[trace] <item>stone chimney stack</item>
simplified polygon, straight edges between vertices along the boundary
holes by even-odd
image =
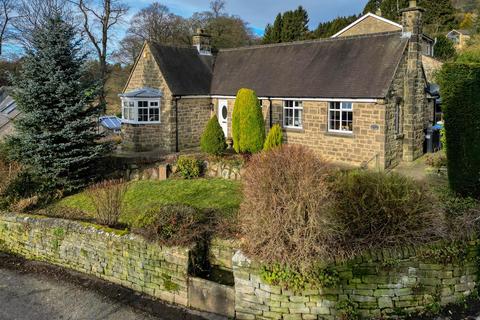
[[[200,28],[198,28],[195,35],[193,37],[193,46],[197,48],[198,52],[202,55],[210,55],[212,54],[211,47],[211,36],[207,34],[206,34],[204,30]]]
[[[403,37],[409,38],[407,58],[407,63],[404,86],[404,108],[403,113],[404,117],[403,128],[404,135],[403,148],[403,159],[406,161],[412,161],[422,155],[423,151],[424,133],[423,113],[425,106],[425,91],[422,74],[422,51],[423,29],[423,17],[424,9],[417,7],[417,0],[409,0],[409,8],[401,9],[403,26]]]

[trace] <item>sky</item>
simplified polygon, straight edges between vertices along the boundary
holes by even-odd
[[[308,11],[310,18],[310,29],[315,29],[320,22],[324,22],[340,16],[344,16],[361,13],[368,0],[226,0],[226,11],[230,14],[238,15],[249,24],[256,34],[262,35],[267,23],[272,23],[278,13],[294,9],[301,5]],[[160,0],[160,2],[170,8],[173,13],[185,17],[189,17],[195,12],[204,11],[209,9],[210,0]],[[125,0],[131,6],[130,15],[138,10],[149,5],[154,0]]]
[[[316,29],[319,23],[331,20],[339,16],[345,16],[361,13],[368,0],[226,0],[226,11],[227,13],[239,16],[248,23],[256,35],[262,36],[266,25],[273,22],[278,13],[295,9],[300,5],[304,7],[309,14],[310,22],[309,28],[312,30]],[[209,10],[210,0],[156,0],[159,2],[167,6],[171,12],[186,18],[190,17],[194,13]],[[128,4],[130,8],[128,15],[125,19],[127,22],[116,28],[115,33],[112,40],[113,48],[118,41],[122,39],[128,27],[129,18],[139,11],[155,1],[155,0],[121,0]],[[23,53],[20,47],[12,44],[6,44],[4,50],[8,57],[14,58]]]

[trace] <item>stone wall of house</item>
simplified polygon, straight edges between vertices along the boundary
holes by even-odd
[[[378,33],[385,32],[389,32],[402,31],[398,27],[386,22],[385,22],[373,17],[368,17],[349,29],[342,33],[339,37],[353,36],[360,35]]]
[[[451,263],[432,261],[424,258],[418,249],[410,248],[394,251],[385,250],[364,255],[344,264],[337,264],[334,268],[338,273],[338,284],[333,287],[312,288],[297,292],[266,283],[262,278],[259,265],[252,262],[240,252],[236,253],[233,259],[233,266],[235,281],[235,299],[236,319],[242,320],[269,319],[288,319],[292,320],[313,319],[338,319],[345,312],[344,305],[351,305],[362,318],[369,319],[373,317],[394,318],[402,315],[420,312],[436,306],[460,302],[473,291],[478,281],[478,267],[476,263],[478,256],[476,240],[465,247],[466,255]]]
[[[405,54],[399,66],[391,87],[385,101],[386,119],[386,124],[385,161],[387,167],[393,167],[397,165],[402,161],[403,157],[404,127],[404,120],[403,118],[405,109],[404,106],[404,101],[405,79],[407,63],[407,56]],[[395,117],[397,105],[399,103],[400,113],[400,125],[398,133],[395,129]]]
[[[147,44],[143,50],[138,59],[131,74],[124,91],[127,92],[144,87],[149,87],[160,90],[163,94],[160,104],[160,124],[144,124],[140,125],[134,124],[122,124],[123,145],[122,147],[127,150],[138,151],[147,151],[156,150],[168,152],[175,151],[175,115],[173,107],[174,103],[171,91],[168,86],[154,58],[149,46]]]
[[[0,249],[17,254],[30,259],[43,261],[64,267],[97,277],[149,295],[164,301],[188,307],[188,270],[190,249],[163,247],[147,242],[141,238],[133,235],[119,235],[85,223],[56,219],[8,214],[0,214]]]
[[[200,139],[207,124],[207,123],[212,115],[211,106],[210,108],[211,98],[198,98],[192,99],[182,99],[178,100],[178,119],[179,141],[179,149],[182,150],[186,148],[198,147],[200,144]]]
[[[352,166],[358,166],[366,164],[371,167],[385,168],[385,109],[383,104],[369,103],[353,103],[353,126],[354,130],[353,134],[335,134],[328,131],[328,102],[303,101],[303,129],[290,129],[284,128],[284,142],[303,145],[309,147],[324,159],[340,164]],[[272,100],[272,124],[283,126],[283,100]],[[262,109],[267,134],[270,127],[270,104],[268,100],[264,100]],[[235,100],[228,99],[228,132],[231,137],[231,115]],[[215,110],[219,102],[215,101]]]

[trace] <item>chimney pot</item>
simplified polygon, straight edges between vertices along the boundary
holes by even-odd
[[[410,0],[409,3],[409,7],[412,8],[416,8],[417,6],[417,1],[415,0]]]

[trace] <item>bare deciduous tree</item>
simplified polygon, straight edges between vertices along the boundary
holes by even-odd
[[[105,85],[107,78],[107,64],[108,46],[110,38],[112,34],[112,29],[121,22],[128,11],[128,6],[118,0],[69,0],[69,2],[74,4],[78,8],[83,20],[83,29],[94,48],[97,54],[99,63],[99,77],[102,85],[99,98],[101,104],[106,105],[106,99]]]
[[[185,36],[188,32],[185,19],[170,12],[167,7],[155,1],[154,3],[143,9],[133,16],[130,22],[130,28],[128,29],[128,33],[146,41],[153,41],[166,44],[187,44],[189,43]]]
[[[15,8],[13,0],[0,0],[0,57],[2,54],[2,50],[4,42],[10,39],[12,35],[11,23],[14,18],[14,10]]]
[[[214,18],[218,18],[224,14],[224,12],[226,5],[226,1],[224,0],[214,0],[210,2],[211,13],[212,12]]]
[[[51,18],[60,17],[65,21],[72,23],[74,20],[72,9],[68,2],[64,0],[20,0],[17,7],[18,17],[13,22],[15,40],[26,47],[30,47],[33,34],[38,28]]]

